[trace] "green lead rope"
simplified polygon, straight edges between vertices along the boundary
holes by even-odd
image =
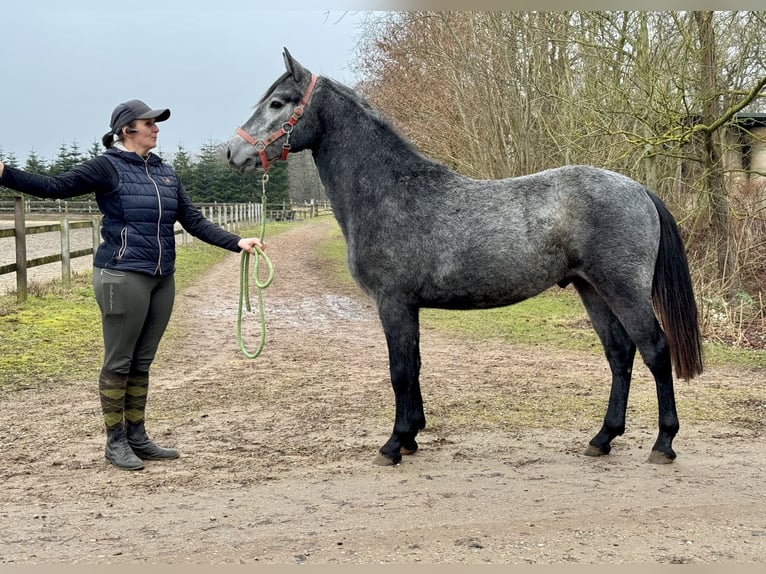
[[[250,295],[250,254],[246,251],[242,251],[240,267],[240,283],[237,325],[237,341],[241,350],[246,357],[250,359],[258,357],[264,348],[266,336],[266,326],[263,302],[263,290],[270,286],[274,278],[274,268],[270,259],[259,247],[255,246],[256,253],[255,264],[253,270],[253,283],[256,287],[257,297],[257,304],[260,323],[260,339],[257,349],[252,353],[247,350],[243,341],[242,333],[243,303],[249,313],[252,309]],[[268,179],[268,174],[264,173],[262,180],[263,191],[262,198],[262,208],[259,240],[263,241],[265,233],[266,209],[266,183]],[[268,267],[268,275],[265,281],[260,280],[260,264],[262,259]]]

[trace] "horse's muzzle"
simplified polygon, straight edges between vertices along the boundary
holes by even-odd
[[[230,168],[239,173],[245,173],[245,172],[255,168],[255,158],[249,155],[241,149],[244,146],[237,146],[231,143],[226,147],[225,156]]]

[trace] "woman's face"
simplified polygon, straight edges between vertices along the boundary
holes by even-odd
[[[128,129],[136,130],[133,132],[126,130],[124,137],[124,142],[127,148],[141,155],[156,147],[159,128],[155,119],[140,119],[135,121],[133,127]]]

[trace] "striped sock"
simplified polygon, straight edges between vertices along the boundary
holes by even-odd
[[[102,369],[99,376],[99,392],[104,422],[107,429],[112,429],[116,428],[122,424],[125,407],[125,395],[127,380],[127,375],[107,371]]]
[[[145,421],[145,410],[147,401],[149,381],[149,376],[148,372],[131,372],[128,378],[127,383],[125,401],[125,417],[127,422],[131,424],[137,424]]]

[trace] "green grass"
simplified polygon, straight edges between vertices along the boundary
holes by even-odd
[[[43,288],[36,288],[24,303],[17,303],[14,296],[0,297],[0,390],[9,390],[62,382],[80,378],[84,373],[95,373],[103,357],[99,313],[90,282],[91,273],[83,273],[74,278],[71,291],[64,291],[58,281]]]
[[[725,366],[736,367],[746,369],[766,369],[766,351],[738,348],[718,343],[704,342],[704,361],[707,366]]]
[[[512,306],[494,309],[465,311],[448,311],[432,309],[424,309],[421,314],[423,325],[481,340],[486,339],[502,340],[513,343],[573,350],[601,352],[600,343],[576,294],[569,290],[553,288],[535,297]]]

